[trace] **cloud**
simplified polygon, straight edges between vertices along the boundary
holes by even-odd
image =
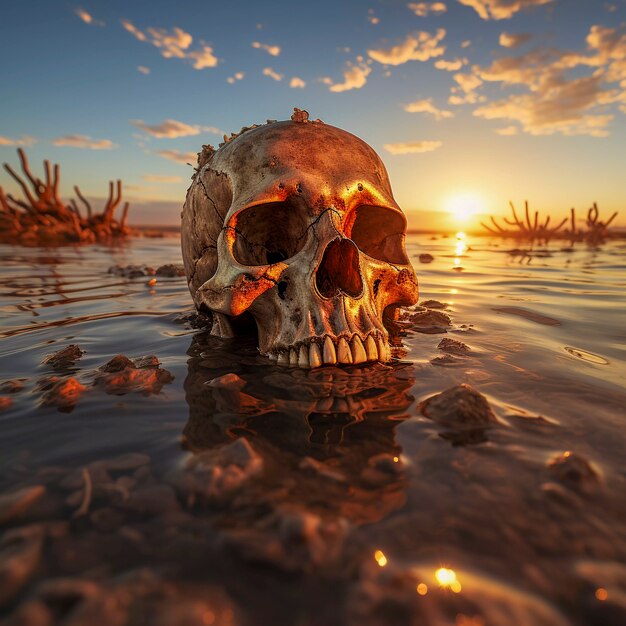
[[[298,77],[292,77],[290,81],[289,86],[292,88],[303,88],[306,86],[306,82],[302,79]]]
[[[504,32],[500,34],[499,41],[500,46],[512,49],[518,48],[532,38],[532,34],[525,33],[513,34]]]
[[[142,120],[131,120],[131,124],[150,135],[157,138],[173,138],[198,135],[202,132],[207,132],[219,135],[224,134],[218,128],[210,126],[190,125],[183,122],[171,119],[168,119],[159,124],[151,125],[147,124]]]
[[[105,24],[103,21],[95,19],[92,15],[82,8],[77,6],[74,11],[77,16],[85,23],[97,26],[104,26]]]
[[[369,10],[368,8],[368,14],[367,18],[370,23],[374,25],[376,25],[380,23],[380,19],[379,18],[375,16],[375,12],[374,9],[370,8]]]
[[[583,52],[563,51],[552,48],[537,48],[517,57],[503,57],[495,60],[490,66],[483,68],[476,66],[472,68],[474,75],[483,81],[498,82],[504,87],[516,87],[515,93],[506,98],[485,104],[474,111],[474,115],[487,119],[511,120],[519,122],[524,132],[534,135],[545,135],[549,134],[607,136],[609,126],[614,117],[611,106],[626,113],[626,23],[615,29],[596,25],[591,27],[586,38],[587,49]],[[525,88],[528,92],[519,94],[520,88]],[[568,75],[576,69],[574,76]]]
[[[344,72],[344,79],[343,83],[339,83],[333,84],[331,80],[329,83],[326,79],[322,79],[322,81],[329,85],[329,91],[337,93],[355,89],[360,89],[366,84],[367,78],[371,72],[371,67],[364,64],[359,65],[350,65]]]
[[[193,51],[187,53],[186,58],[191,60],[192,68],[199,70],[217,66],[219,61],[215,55],[212,47],[204,44],[201,49]]]
[[[8,146],[29,147],[37,143],[37,139],[31,136],[25,135],[18,139],[12,139],[4,136],[0,136],[0,146]]]
[[[439,29],[434,35],[427,32],[419,32],[415,35],[408,35],[403,43],[387,49],[368,50],[368,55],[374,60],[382,64],[397,66],[412,60],[425,61],[437,56],[441,56],[445,51],[445,46],[440,45],[441,40],[445,37],[446,32],[445,29]]]
[[[200,41],[200,47],[194,50],[189,49],[194,41],[192,35],[177,27],[173,27],[171,31],[164,29],[149,27],[145,32],[137,28],[129,20],[121,19],[122,26],[138,40],[142,42],[147,42],[159,49],[163,58],[178,58],[190,61],[193,68],[199,70],[217,66],[219,62],[212,47]]]
[[[439,15],[444,13],[448,10],[446,4],[442,2],[420,2],[416,3],[410,3],[407,5],[410,10],[415,13],[416,16],[421,17],[425,17],[430,14]]]
[[[233,76],[229,77],[226,79],[229,84],[233,84],[238,81],[242,80],[244,78],[245,74],[244,72],[236,72]]]
[[[194,152],[183,152],[176,150],[162,150],[155,153],[162,157],[171,161],[179,163],[184,165],[189,164],[195,164],[197,161],[197,154]]]
[[[457,57],[457,59],[450,61],[442,59],[435,61],[434,65],[436,69],[447,71],[457,71],[463,67],[468,61],[466,58],[461,59]]]
[[[433,103],[431,98],[419,100],[406,104],[403,107],[406,112],[413,113],[425,113],[433,116],[437,121],[444,119],[454,117],[454,114],[450,111],[438,109]]]
[[[53,141],[53,145],[58,146],[97,150],[108,150],[117,147],[109,140],[104,139],[100,140],[95,140],[88,136],[77,134],[73,135],[68,135],[58,138]]]
[[[497,129],[495,131],[498,135],[505,136],[510,136],[517,135],[518,133],[518,128],[515,126],[511,125],[503,128]]]
[[[471,40],[465,40],[461,42],[460,47],[464,49],[469,47],[471,44],[472,43]]]
[[[265,50],[269,55],[276,57],[280,55],[281,51],[281,46],[275,45],[263,44],[257,41],[256,41],[251,44],[253,48]]]
[[[452,77],[458,86],[451,88],[451,95],[448,100],[448,104],[456,105],[469,104],[483,101],[487,98],[476,93],[476,89],[483,84],[483,80],[475,73],[457,73]]]
[[[558,133],[569,136],[586,134],[597,137],[604,137],[608,135],[607,127],[614,117],[612,114],[593,114],[590,110],[599,105],[615,102],[616,94],[601,89],[600,85],[602,77],[598,75],[575,79],[560,85],[554,86],[537,93],[510,96],[509,98],[489,103],[475,110],[473,115],[487,119],[496,119],[515,120],[520,122],[525,132],[534,135],[548,135]]]
[[[151,71],[150,68],[149,68],[145,66],[138,66],[137,69],[139,72],[145,75],[149,75]]]
[[[268,67],[263,69],[262,74],[269,77],[276,81],[280,81],[283,79],[284,75],[276,72],[270,67]]]
[[[497,20],[508,19],[520,11],[533,7],[545,5],[552,2],[554,0],[458,0],[460,4],[474,8],[480,17],[485,20],[493,19]]]
[[[178,183],[182,182],[182,176],[162,175],[145,174],[141,176],[145,181],[150,182],[165,184],[171,184]]]
[[[442,145],[442,141],[415,141],[413,142],[384,144],[384,148],[390,153],[396,155],[428,152],[436,150]]]

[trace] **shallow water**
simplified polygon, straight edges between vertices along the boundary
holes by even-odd
[[[124,278],[106,273],[111,265],[180,263],[178,239],[137,239],[117,248],[33,249],[0,246],[0,381],[23,379],[23,389],[0,391],[11,403],[0,414],[0,585],[10,580],[14,591],[0,594],[0,616],[12,614],[13,623],[314,624],[626,624],[626,483],[624,414],[626,405],[626,243],[617,240],[594,250],[581,245],[572,250],[557,243],[530,254],[510,254],[508,242],[410,236],[407,247],[420,279],[421,299],[444,303],[452,324],[439,332],[410,324],[393,364],[303,371],[269,365],[249,339],[222,341],[180,319],[191,307],[184,278]],[[421,401],[464,382],[486,396],[499,422],[487,427],[445,426],[420,412]],[[154,354],[175,379],[135,390],[102,383],[100,368],[120,352],[132,359]],[[75,379],[86,388],[73,405],[43,406],[50,375]],[[36,484],[45,488],[30,494],[32,501],[2,526],[2,495]],[[56,372],[42,360],[68,344],[78,344],[86,353],[72,366]],[[451,355],[437,348],[443,337],[462,341],[471,351]],[[20,563],[25,574],[17,581],[8,563]],[[423,253],[434,255],[431,264],[418,261]]]

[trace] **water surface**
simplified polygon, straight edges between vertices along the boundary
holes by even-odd
[[[191,305],[184,278],[125,278],[107,273],[111,265],[181,263],[178,239],[136,239],[114,249],[100,246],[56,249],[0,248],[0,381],[15,381],[0,393],[8,406],[0,413],[0,495],[39,485],[31,503],[2,526],[0,565],[16,558],[26,572],[13,592],[0,599],[0,613],[32,624],[36,613],[53,623],[129,623],[336,625],[340,624],[626,624],[626,486],[624,418],[626,403],[626,243],[617,240],[599,248],[552,246],[526,254],[499,240],[470,240],[410,235],[407,247],[420,279],[421,299],[450,317],[450,326],[427,328],[410,325],[393,364],[304,371],[274,366],[258,355],[252,339],[219,340],[185,321]],[[419,402],[464,382],[487,397],[499,423],[486,428],[446,427],[422,414]],[[174,380],[117,388],[101,381],[101,367],[119,353],[133,359],[154,354]],[[86,388],[72,405],[43,406],[52,375],[62,382],[72,378]],[[55,371],[44,358],[72,343],[86,351],[74,365]],[[443,337],[460,341],[469,349],[449,352],[438,347]],[[430,264],[418,261],[426,252],[435,258]]]

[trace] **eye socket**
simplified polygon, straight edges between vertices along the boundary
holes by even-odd
[[[236,260],[243,265],[254,266],[266,265],[287,260],[299,252],[305,243],[306,224],[302,214],[297,207],[289,203],[269,203],[248,208],[238,214],[235,228],[236,232],[233,253]]]
[[[406,226],[405,217],[397,211],[385,207],[362,205],[355,210],[356,215],[352,219],[352,224],[348,235],[361,251],[373,258],[390,263],[408,264],[408,260],[403,243]]]

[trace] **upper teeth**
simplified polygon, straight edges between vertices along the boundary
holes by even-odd
[[[371,333],[363,340],[359,335],[355,334],[350,338],[343,336],[336,338],[325,336],[320,343],[314,340],[310,342],[300,343],[288,348],[272,350],[268,353],[269,358],[277,361],[278,365],[306,368],[312,368],[340,363],[347,364],[357,364],[369,361],[389,361],[391,357],[389,345],[379,333]]]

